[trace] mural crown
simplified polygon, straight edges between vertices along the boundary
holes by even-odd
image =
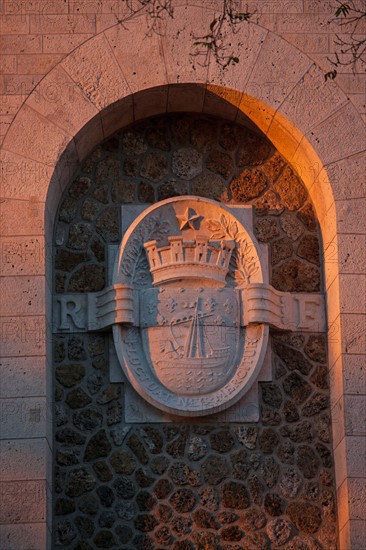
[[[144,244],[147,254],[154,285],[165,283],[179,279],[208,279],[224,285],[228,270],[232,252],[235,247],[234,241],[224,240],[216,241],[210,240],[207,236],[198,236],[192,241],[184,241],[182,236],[172,236],[168,237],[169,245],[158,248],[156,240],[149,241]]]

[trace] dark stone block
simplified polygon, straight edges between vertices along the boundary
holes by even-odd
[[[132,434],[127,441],[128,446],[135,455],[139,461],[143,464],[147,464],[148,462],[148,455],[142,443],[136,434]]]
[[[305,442],[311,442],[314,438],[312,426],[309,421],[302,421],[296,424],[284,426],[280,429],[280,432],[283,437],[288,437],[292,441],[296,443]]]
[[[97,548],[111,548],[116,545],[116,541],[112,533],[112,532],[105,530],[101,530],[95,535],[94,539],[94,543]]]
[[[244,534],[240,527],[236,526],[230,526],[223,529],[222,528],[221,535],[222,539],[226,541],[237,542],[241,540],[243,538]]]
[[[91,437],[87,445],[84,456],[84,461],[90,461],[98,458],[107,456],[110,452],[112,447],[107,437],[105,430],[100,430],[98,433]]]
[[[267,159],[272,149],[269,141],[264,138],[264,139],[251,132],[246,132],[240,140],[240,147],[237,156],[237,162],[239,167],[248,166],[257,166],[264,163]]]
[[[123,476],[117,476],[113,483],[113,487],[116,491],[117,497],[124,499],[131,499],[136,494],[136,489],[135,485],[133,481],[127,477]]]
[[[156,483],[154,488],[154,492],[157,498],[160,499],[165,499],[171,492],[173,488],[173,486],[169,480],[165,479],[159,479]]]
[[[303,403],[310,395],[312,391],[312,387],[301,375],[294,371],[287,376],[283,381],[283,387],[286,394],[290,396],[294,403],[299,404]]]
[[[113,477],[113,475],[110,469],[106,463],[102,461],[99,461],[93,464],[93,468],[99,480],[103,482],[110,481]]]
[[[101,412],[96,409],[84,409],[80,411],[73,412],[73,424],[82,432],[86,431],[90,431],[94,430],[102,425],[103,420],[103,416]]]
[[[229,467],[227,463],[226,459],[212,455],[207,458],[202,465],[202,469],[205,481],[210,485],[217,485],[229,475],[230,471]]]
[[[75,504],[74,500],[63,498],[57,498],[55,504],[55,515],[66,515],[74,512],[75,510]]]
[[[221,490],[223,507],[227,508],[240,509],[246,509],[250,504],[249,495],[246,488],[243,484],[236,482],[228,482],[223,485]]]
[[[278,290],[288,292],[316,292],[320,291],[320,272],[319,268],[297,259],[290,259],[279,266],[273,269],[272,276],[272,285]]]
[[[183,488],[175,491],[170,498],[169,501],[175,510],[179,513],[183,513],[192,511],[196,504],[196,496],[192,491],[188,489]]]
[[[57,366],[55,372],[55,376],[59,383],[68,388],[73,387],[81,381],[85,375],[85,366],[78,364],[70,364],[68,365]]]
[[[81,445],[87,440],[84,436],[77,432],[69,428],[63,428],[65,429],[57,430],[56,433],[56,441],[67,445]]]
[[[68,289],[69,292],[95,292],[103,289],[105,284],[105,270],[103,266],[91,264],[81,266],[76,272],[75,271],[72,275],[69,282]]]
[[[313,478],[317,475],[320,465],[320,461],[316,453],[311,446],[304,445],[300,445],[297,451],[297,465],[303,474],[305,478],[309,479]]]
[[[195,510],[192,515],[194,522],[196,526],[205,529],[218,529],[220,525],[216,520],[214,515],[203,508],[198,508],[200,509]]]
[[[233,448],[234,444],[234,440],[229,430],[221,430],[210,435],[211,448],[216,451],[220,453],[227,453]]]
[[[148,532],[154,530],[154,529],[159,523],[157,519],[152,515],[148,514],[140,514],[135,518],[134,523],[136,529],[143,532]]]
[[[321,524],[321,510],[315,505],[308,502],[293,502],[288,506],[287,511],[290,518],[294,523],[296,527],[300,532],[311,533],[315,533],[319,528]]]
[[[94,523],[92,520],[85,516],[78,516],[74,519],[74,523],[79,533],[82,538],[88,538],[93,535],[94,529]]]
[[[107,486],[101,486],[97,487],[96,492],[102,505],[103,506],[108,508],[111,507],[114,501],[114,494],[111,488]]]
[[[110,458],[110,462],[115,472],[123,474],[130,475],[135,471],[136,467],[136,461],[133,455],[129,451],[125,450],[120,450],[122,451],[117,451],[112,454]]]
[[[300,372],[305,375],[308,375],[312,368],[312,364],[307,360],[301,352],[283,344],[275,341],[274,344],[274,350],[276,354],[280,357],[290,371],[296,370]]]
[[[265,496],[264,503],[264,508],[267,514],[274,517],[280,516],[284,514],[286,506],[286,502],[281,496],[276,493],[269,493]]]
[[[149,492],[145,491],[142,491],[138,493],[136,498],[136,502],[140,511],[151,511],[154,507],[155,506],[157,501],[156,500]]]
[[[81,469],[74,470],[70,473],[68,483],[66,487],[65,493],[70,497],[76,497],[81,495],[91,490],[95,487],[96,482],[96,478],[85,468],[79,468]]]

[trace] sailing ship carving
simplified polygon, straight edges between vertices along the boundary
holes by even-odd
[[[207,336],[207,328],[203,321],[206,317],[211,317],[214,313],[203,313],[200,308],[200,298],[196,304],[194,315],[176,321],[172,321],[169,327],[171,338],[161,342],[160,348],[163,358],[158,360],[155,365],[160,381],[167,387],[176,391],[197,394],[208,390],[212,391],[222,385],[223,380],[227,377],[231,354],[231,346],[222,346],[214,349]],[[187,325],[188,331],[184,343],[180,343],[174,333],[174,328],[178,325]]]

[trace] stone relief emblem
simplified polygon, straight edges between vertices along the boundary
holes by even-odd
[[[141,279],[141,267],[136,267],[141,249],[145,248],[151,280],[150,288],[141,289],[138,294],[139,309],[138,320],[134,328],[118,325],[114,330],[116,350],[127,377],[141,396],[155,406],[176,415],[200,415],[213,413],[229,406],[240,397],[256,376],[266,346],[268,329],[264,324],[245,328],[242,322],[242,290],[251,282],[263,283],[262,271],[254,239],[231,213],[218,203],[193,197],[186,197],[163,202],[145,211],[132,225],[123,240],[115,273],[115,281],[122,286],[128,284],[135,288],[135,282]],[[130,260],[135,255],[135,264]]]
[[[255,395],[258,381],[271,379],[267,366],[261,370],[267,350],[269,326],[280,330],[325,331],[324,300],[322,294],[288,293],[278,291],[268,284],[268,265],[265,245],[259,245],[252,232],[252,212],[250,208],[224,205],[211,200],[189,196],[165,200],[145,210],[128,226],[116,257],[111,285],[100,292],[86,295],[63,295],[54,297],[54,331],[113,330],[115,352],[125,377],[140,396],[143,403],[148,403],[162,414],[193,416],[212,415],[242,402],[243,396]],[[240,413],[239,418],[249,417]]]

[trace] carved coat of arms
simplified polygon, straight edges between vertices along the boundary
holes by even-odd
[[[266,246],[258,245],[252,233],[252,207],[235,207],[196,197],[180,197],[163,201],[147,209],[128,227],[119,249],[111,285],[99,292],[80,296],[62,294],[54,299],[54,326],[57,331],[113,330],[114,345],[125,376],[142,398],[161,411],[174,415],[197,416],[220,412],[235,404],[239,407],[258,381],[269,379],[265,368],[261,370],[267,346],[269,328],[321,332],[325,330],[324,297],[320,294],[278,292],[269,284]]]
[[[223,409],[237,401],[254,380],[267,342],[268,328],[260,323],[244,327],[243,290],[251,283],[263,283],[263,277],[258,255],[258,246],[253,236],[249,234],[229,210],[215,202],[195,197],[186,197],[164,201],[146,210],[131,226],[123,240],[115,273],[115,282],[134,291],[134,322],[129,325],[116,325],[114,329],[115,344],[124,372],[137,391],[152,404],[172,414],[197,415],[209,414]]]

